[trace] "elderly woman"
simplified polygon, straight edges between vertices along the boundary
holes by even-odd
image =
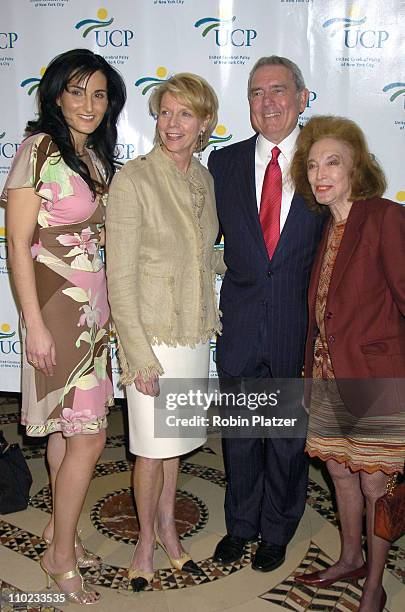
[[[310,405],[310,418],[306,449],[309,454],[325,461],[335,487],[342,534],[342,547],[339,560],[326,570],[295,576],[296,582],[324,588],[339,580],[366,579],[359,608],[361,612],[383,610],[387,596],[382,586],[383,571],[390,544],[374,534],[375,501],[384,494],[389,476],[403,471],[405,455],[405,414],[401,410],[398,390],[405,371],[405,209],[392,201],[380,198],[386,188],[383,172],[369,151],[362,132],[356,124],[344,118],[324,116],[311,119],[299,135],[291,172],[297,190],[304,195],[312,209],[328,207],[331,214],[314,263],[309,292],[309,327],[306,350],[305,375],[313,378]],[[368,552],[366,565],[363,558],[361,540],[364,501],[366,507]],[[378,403],[381,379],[390,379],[382,390],[385,400]]]
[[[214,290],[215,270],[223,272],[220,261],[216,262],[214,244],[218,231],[212,177],[192,154],[203,150],[217,122],[217,97],[206,81],[195,74],[180,73],[156,87],[150,99],[150,113],[157,118],[155,145],[151,152],[127,163],[114,180],[110,191],[106,224],[109,298],[119,339],[119,353],[128,403],[130,449],[137,457],[134,470],[133,483],[140,529],[139,538],[128,574],[129,582],[135,592],[144,589],[153,577],[153,552],[155,541],[163,547],[173,567],[185,571],[201,573],[200,569],[182,549],[176,530],[174,512],[179,456],[200,446],[206,438],[174,438],[154,437],[154,398],[159,392],[159,377],[191,379],[207,378],[209,362],[209,339],[221,328]]]

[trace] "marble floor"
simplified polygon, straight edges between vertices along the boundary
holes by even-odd
[[[362,587],[357,583],[339,582],[325,590],[296,585],[292,577],[309,566],[320,569],[337,558],[340,546],[336,519],[330,492],[319,467],[311,464],[309,489],[305,514],[288,549],[285,563],[274,572],[262,573],[251,570],[250,559],[256,543],[250,544],[242,561],[226,566],[218,565],[211,560],[214,547],[225,531],[223,505],[225,481],[219,438],[210,437],[205,446],[182,461],[176,508],[177,526],[185,547],[205,573],[198,578],[171,569],[164,554],[158,549],[155,554],[156,573],[153,582],[145,592],[136,594],[129,590],[126,574],[137,532],[130,486],[131,458],[127,455],[124,429],[125,406],[116,406],[110,414],[107,444],[95,471],[80,522],[81,536],[86,547],[102,556],[103,564],[99,571],[88,570],[86,576],[102,594],[102,600],[92,608],[96,611],[133,610],[140,612],[210,612],[226,610],[234,612],[267,612],[287,610],[300,611],[307,610],[353,612],[357,609]],[[45,592],[45,579],[38,562],[45,546],[40,536],[47,521],[51,503],[47,476],[43,461],[45,445],[42,440],[31,441],[22,437],[18,422],[18,397],[0,397],[0,426],[9,442],[19,442],[31,470],[33,478],[30,504],[26,510],[0,516],[0,570],[1,610],[57,610],[70,609],[67,605],[24,603],[23,593]],[[386,611],[399,612],[405,609],[405,536],[392,546],[384,577],[384,585],[388,594]]]

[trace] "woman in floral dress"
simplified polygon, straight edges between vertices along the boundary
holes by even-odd
[[[49,578],[54,579],[70,601],[83,604],[95,603],[100,595],[88,588],[78,572],[78,566],[85,567],[99,563],[99,558],[83,548],[75,530],[94,469],[105,443],[106,413],[113,400],[113,392],[108,343],[110,317],[103,263],[98,252],[104,241],[104,205],[108,185],[114,173],[114,149],[117,135],[116,124],[125,100],[125,86],[119,74],[101,57],[84,48],[62,53],[50,63],[39,85],[38,96],[39,119],[28,123],[27,131],[30,135],[20,146],[1,197],[6,203],[6,221],[12,277],[21,309],[22,328],[25,345],[22,382],[23,392],[22,421],[29,436],[49,435],[47,450],[53,497],[53,514],[42,535],[49,545],[40,563]]]

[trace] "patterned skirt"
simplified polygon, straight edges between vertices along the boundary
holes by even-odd
[[[341,398],[335,380],[314,380],[311,397],[306,452],[312,457],[319,457],[324,461],[331,459],[343,464],[355,472],[361,470],[370,473],[381,471],[387,474],[398,472],[403,473],[405,457],[405,412],[381,416],[370,416],[358,417],[348,411]]]

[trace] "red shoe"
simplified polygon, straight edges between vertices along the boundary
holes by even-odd
[[[325,588],[339,581],[351,581],[365,578],[367,574],[367,567],[365,563],[360,568],[342,574],[334,578],[323,578],[322,576],[327,570],[322,570],[307,574],[302,574],[294,576],[295,582],[316,587],[323,587]]]

